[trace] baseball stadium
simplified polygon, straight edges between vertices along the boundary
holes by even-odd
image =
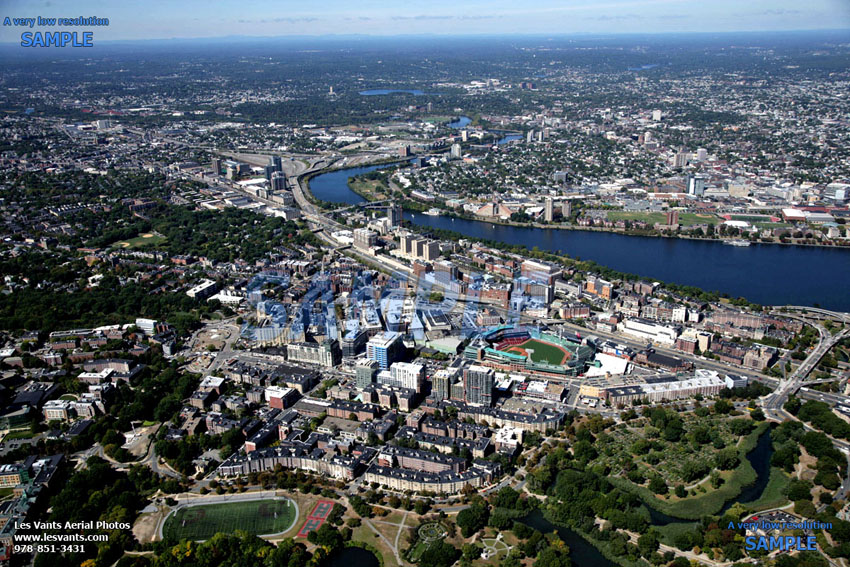
[[[522,372],[553,378],[560,378],[576,376],[583,373],[589,360],[593,358],[595,352],[594,348],[550,333],[542,332],[538,328],[521,326],[500,326],[480,334],[464,351],[465,358],[477,361],[481,364],[500,370]]]

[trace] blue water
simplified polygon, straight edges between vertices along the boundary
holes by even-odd
[[[618,271],[728,294],[733,297],[743,297],[762,305],[819,305],[824,308],[850,312],[850,249],[755,244],[749,247],[735,247],[712,241],[630,236],[615,233],[504,226],[478,221],[418,215],[411,219],[417,224],[455,231],[471,237],[483,238],[555,252],[563,252],[575,258],[591,260]]]
[[[755,244],[749,247],[728,246],[719,242],[631,236],[604,232],[515,227],[448,217],[417,214],[406,216],[419,225],[450,230],[466,235],[555,252],[565,253],[574,258],[589,260],[622,272],[637,274],[642,277],[698,287],[710,291],[716,291],[765,305],[819,305],[824,308],[850,312],[850,294],[847,289],[850,278],[850,249]],[[325,201],[353,204],[364,201],[347,187],[347,177],[381,168],[385,165],[357,168],[324,174],[310,180],[310,189],[316,197]]]
[[[365,96],[370,96],[385,95],[399,93],[407,93],[412,95],[417,96],[428,94],[421,90],[415,89],[368,89],[370,90],[359,91],[359,94]]]
[[[503,145],[510,142],[522,139],[522,135],[516,134],[507,134],[501,138],[497,141],[497,145]]]
[[[555,531],[569,549],[569,556],[573,564],[577,567],[615,567],[615,563],[606,558],[600,551],[571,529],[551,523],[544,516],[540,510],[534,510],[519,521],[545,534]]]
[[[310,179],[309,184],[310,190],[315,197],[324,201],[339,203],[354,204],[365,202],[364,198],[349,189],[348,184],[348,178],[370,172],[375,170],[393,166],[398,164],[383,164],[383,165],[360,167],[340,170],[316,176]]]
[[[447,124],[450,128],[458,129],[466,127],[467,125],[471,123],[471,119],[465,116],[461,116]]]

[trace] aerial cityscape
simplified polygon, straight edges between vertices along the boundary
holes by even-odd
[[[333,0],[321,11],[289,3],[151,3],[147,9],[81,0],[58,7],[14,0],[4,8],[0,49],[0,565],[107,567],[452,567],[850,567],[850,7],[840,1],[732,3],[654,2],[508,4],[440,1],[422,10],[374,1],[352,6]]]

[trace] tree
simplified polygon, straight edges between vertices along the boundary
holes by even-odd
[[[717,452],[715,456],[715,467],[721,470],[731,470],[738,466],[740,461],[738,451],[733,447],[729,447]]]
[[[461,531],[463,536],[468,538],[481,529],[486,526],[489,518],[489,512],[485,504],[477,504],[463,510],[458,514],[456,522]]]
[[[653,492],[657,494],[663,495],[668,493],[669,489],[667,484],[661,476],[655,476],[650,480],[649,489]]]
[[[644,557],[648,557],[659,548],[659,539],[655,531],[651,530],[638,538],[638,547],[642,556]]]
[[[458,560],[462,552],[452,545],[441,539],[431,543],[423,553],[420,558],[420,565],[426,565],[430,567],[450,567]]]

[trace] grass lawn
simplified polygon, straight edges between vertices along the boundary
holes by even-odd
[[[30,428],[25,430],[18,430],[9,432],[4,438],[4,441],[19,439],[28,439],[34,435]]]
[[[149,427],[157,424],[159,422],[147,420],[142,423],[143,428],[144,427]]]
[[[368,200],[380,200],[386,198],[385,192],[389,189],[381,180],[358,180],[353,181],[349,181],[348,185],[354,192]]]
[[[431,542],[426,542],[419,540],[412,549],[410,553],[409,558],[413,563],[418,562],[420,558],[430,545]]]
[[[239,501],[184,507],[169,515],[163,528],[164,534],[178,540],[207,540],[218,532],[231,533],[237,529],[244,530],[255,535],[263,535],[274,534],[286,531],[293,525],[295,518],[295,508],[287,498],[270,499],[249,501]]]
[[[386,567],[396,567],[398,564],[392,551],[381,537],[377,537],[376,533],[364,523],[362,526],[353,529],[351,541],[368,543],[377,549],[383,560],[382,566]],[[404,533],[399,541],[399,548],[405,547]],[[398,550],[401,554],[401,549]]]
[[[682,523],[672,523],[662,526],[654,526],[654,529],[658,531],[661,536],[661,541],[668,545],[674,545],[675,539],[681,534],[692,530],[700,524],[697,522],[684,522]]]
[[[746,504],[747,508],[753,511],[767,510],[784,506],[789,502],[784,492],[790,482],[791,477],[778,467],[771,467],[768,483],[765,488],[760,498],[750,503]]]
[[[134,249],[155,246],[166,241],[166,238],[161,236],[149,233],[144,234],[128,240],[117,242],[114,246],[127,249]]]
[[[75,401],[77,400],[77,396],[72,394],[64,394],[58,399],[63,400]]]
[[[703,224],[716,225],[720,224],[722,220],[713,215],[698,214],[690,213],[679,213],[679,223],[684,226],[687,226]]]
[[[12,495],[14,489],[11,487],[7,487],[9,488],[0,488],[0,500],[5,499],[11,495]]]

